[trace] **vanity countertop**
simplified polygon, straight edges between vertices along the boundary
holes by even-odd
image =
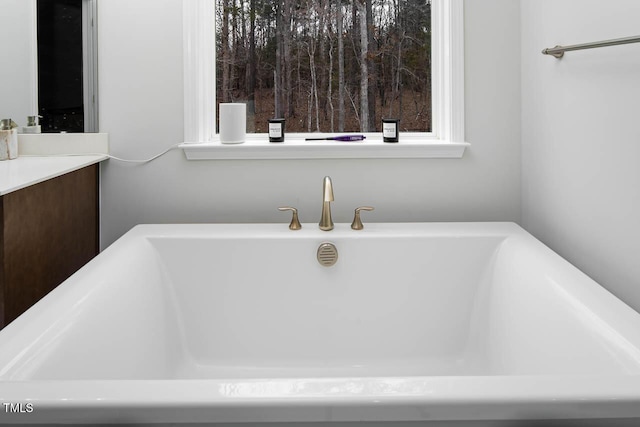
[[[11,160],[0,161],[0,196],[4,195],[47,180],[72,172],[108,159],[108,133],[74,133],[70,134],[56,133],[45,133],[41,134],[18,134],[19,158]]]
[[[48,156],[44,157],[32,156],[19,157],[13,160],[0,161],[0,196],[2,196],[21,189],[65,174],[102,161],[108,158],[106,155],[97,155],[65,156]]]

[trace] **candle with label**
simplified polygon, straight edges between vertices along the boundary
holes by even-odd
[[[269,128],[269,142],[284,142],[284,138],[285,118],[275,118],[274,119],[270,119],[268,124]]]
[[[383,137],[383,142],[390,142],[395,143],[399,141],[399,119],[382,119]]]

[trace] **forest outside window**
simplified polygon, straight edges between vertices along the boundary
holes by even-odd
[[[463,144],[463,120],[463,93],[462,0],[184,0],[185,24],[185,141],[216,144],[217,122],[217,104],[224,102],[242,102],[247,104],[247,139],[270,148],[266,134],[270,118],[286,118],[287,146],[293,145],[293,139],[312,133],[324,135],[358,132],[367,135],[367,145],[381,139],[382,118],[400,118],[401,142],[431,144]],[[377,147],[377,157],[387,157]],[[413,157],[410,150],[400,157]],[[352,153],[345,157],[361,157]]]
[[[287,132],[381,132],[382,118],[399,118],[401,131],[431,132],[431,0],[216,0],[216,103],[243,102],[247,104],[248,130],[266,134],[268,118],[286,118]]]

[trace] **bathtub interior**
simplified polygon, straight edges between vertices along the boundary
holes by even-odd
[[[502,238],[489,237],[472,239],[458,238],[334,239],[340,257],[333,267],[324,267],[316,261],[317,239],[292,239],[283,244],[272,239],[228,239],[218,240],[152,239],[152,243],[157,251],[176,304],[176,310],[188,355],[178,373],[187,378],[217,378],[226,375],[236,378],[258,377],[406,376],[472,374],[479,361],[470,356],[478,353],[468,345],[476,295],[482,283],[489,280],[493,256]],[[190,256],[187,262],[171,262],[188,248]],[[458,268],[460,258],[464,259],[465,268]]]
[[[521,235],[489,235],[389,237],[367,233],[358,238],[329,238],[339,251],[339,262],[331,268],[320,266],[315,257],[320,238],[259,236],[253,238],[161,235],[131,239],[108,253],[96,267],[83,269],[55,292],[55,301],[42,310],[35,306],[24,319],[16,320],[20,332],[0,337],[18,352],[0,351],[0,380],[175,379],[406,376],[581,375],[594,374],[626,375],[640,373],[640,337],[634,325],[640,325],[639,315],[538,243]],[[615,309],[604,309],[605,302]]]
[[[99,256],[100,262],[91,262],[0,332],[3,344],[0,350],[0,380],[30,380],[159,379],[166,378],[181,356],[179,346],[175,345],[178,332],[173,316],[173,309],[163,290],[163,280],[154,254],[146,241],[130,239],[126,245],[118,245],[116,256]]]

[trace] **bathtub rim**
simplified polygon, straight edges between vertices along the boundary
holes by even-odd
[[[138,380],[116,381],[16,381],[0,383],[0,401],[16,403],[33,403],[34,411],[30,416],[11,414],[0,422],[69,422],[65,409],[73,409],[73,418],[88,422],[222,422],[424,421],[574,419],[640,418],[640,376],[581,376],[409,377],[347,378],[252,380]],[[229,396],[219,391],[233,385],[281,387],[317,386],[317,393],[261,393],[257,391],[238,396]],[[369,389],[390,381],[414,388],[408,393],[357,392],[349,389],[355,382]],[[344,387],[341,392],[334,391],[340,386]]]
[[[86,422],[113,422],[117,420],[143,422],[189,422],[337,421],[496,420],[559,418],[563,419],[640,417],[640,375],[570,376],[512,376],[336,378],[308,379],[303,378],[268,380],[140,380],[0,381],[0,402],[32,402],[36,408],[33,414],[3,417],[0,422],[68,422],[64,409],[74,404],[74,416]],[[328,233],[317,230],[317,224],[303,224],[303,230],[292,232],[283,224],[148,224],[136,226],[102,253],[106,254],[115,251],[131,239],[154,238],[256,238],[255,231],[261,230],[260,238],[352,238],[382,237],[413,237],[417,235],[449,237],[491,237],[516,235],[548,248],[514,222],[474,222],[465,223],[372,223],[362,231],[351,231],[348,224],[337,224],[333,232]],[[391,380],[403,382],[406,387],[415,386],[415,392],[390,395],[369,392],[333,394],[328,397],[293,395],[259,395],[229,398],[216,390],[225,385],[245,383],[277,383],[284,387],[305,384],[319,386],[335,383],[346,385],[355,381],[370,387]],[[14,331],[38,312],[39,303],[15,321]],[[76,281],[84,274],[85,266],[69,280]]]

